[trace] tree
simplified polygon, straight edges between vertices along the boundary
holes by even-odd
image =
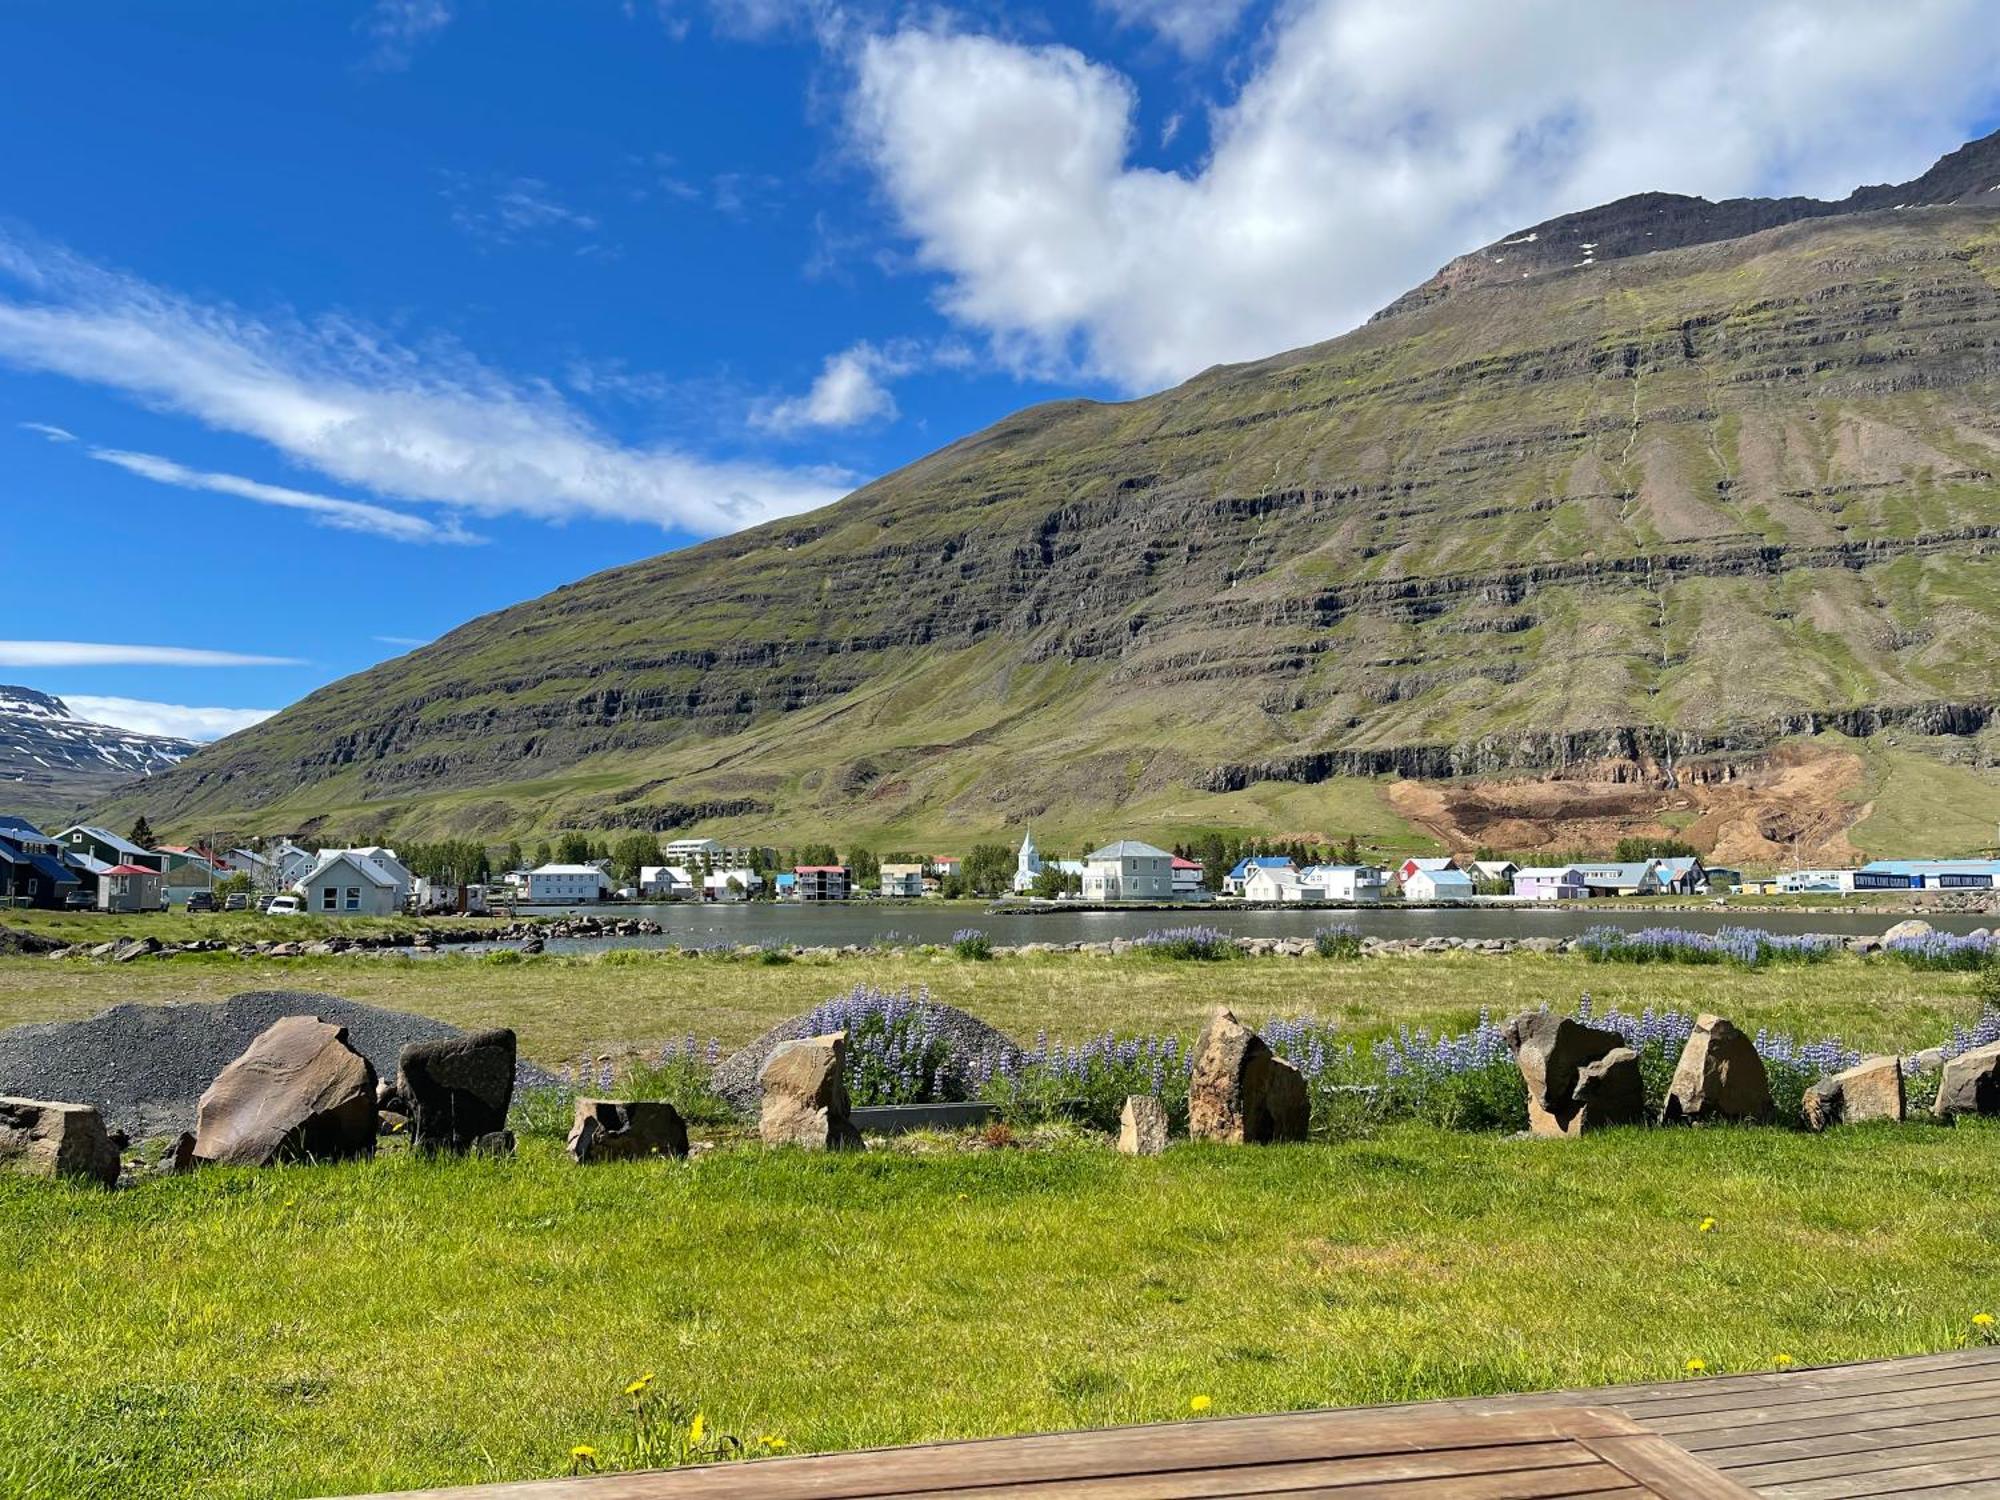
[[[1357,866],[1361,864],[1361,854],[1357,839],[1354,835],[1350,834],[1342,847],[1341,854],[1342,863],[1352,866]]]
[[[503,857],[506,869],[511,871],[520,869],[523,865],[525,857],[522,845],[517,841],[511,841],[506,847]]]
[[[1015,852],[1005,845],[984,843],[972,845],[964,860],[963,877],[966,885],[974,892],[984,895],[998,895],[1009,889],[1016,864]]]
[[[864,848],[857,848],[849,851],[848,862],[852,882],[858,886],[874,886],[880,882],[880,861],[872,852]]]
[[[611,850],[610,855],[615,873],[623,883],[636,886],[640,880],[642,868],[649,866],[659,866],[663,860],[656,836],[649,833],[632,833],[621,838]]]
[[[152,850],[155,842],[155,836],[146,817],[142,813],[136,820],[129,834],[129,841],[143,849]]]
[[[817,842],[802,845],[797,852],[796,866],[830,866],[838,863],[837,851],[831,843]]]
[[[1031,889],[1032,895],[1044,899],[1054,899],[1061,895],[1080,893],[1082,882],[1080,876],[1060,870],[1051,865],[1043,868],[1034,878]]]
[[[538,867],[546,865],[552,862],[553,856],[550,843],[546,840],[538,842],[534,857],[534,866]]]
[[[1614,853],[1615,861],[1622,863],[1636,863],[1657,858],[1693,857],[1698,853],[1693,845],[1682,840],[1667,838],[1628,837],[1618,841]]]
[[[554,862],[567,865],[587,865],[592,859],[591,841],[582,833],[564,833],[557,841]]]

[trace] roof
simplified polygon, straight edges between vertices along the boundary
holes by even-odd
[[[1452,857],[1447,856],[1439,857],[1413,857],[1405,862],[1405,867],[1424,872],[1436,872],[1455,868]]]
[[[0,836],[18,837],[32,841],[49,842],[56,842],[27,820],[10,815],[0,814]]]
[[[1204,868],[1202,862],[1174,856],[1171,862],[1171,868],[1175,870],[1182,870],[1186,869],[1199,870]]]
[[[1472,888],[1473,882],[1465,872],[1454,869],[1426,870],[1414,872],[1412,879],[1420,875],[1428,878],[1433,886],[1441,887],[1446,886]]]
[[[152,852],[106,829],[90,825],[74,825],[59,836],[65,838],[72,833],[80,832],[122,854],[148,854]]]
[[[2000,860],[1988,859],[1924,860],[1875,860],[1861,867],[1866,872],[1911,875],[1953,873],[2000,873]]]
[[[1677,875],[1684,875],[1701,866],[1701,862],[1697,856],[1675,856],[1673,857],[1661,857],[1653,861],[1656,865]]]
[[[1581,883],[1581,872],[1575,865],[1532,867],[1520,867],[1515,870],[1515,879],[1549,879],[1568,878],[1570,883]]]
[[[1241,878],[1254,868],[1276,869],[1289,867],[1292,862],[1287,856],[1258,856],[1241,859],[1230,872],[1232,878]]]
[[[105,875],[118,876],[126,876],[137,875],[158,877],[160,872],[147,867],[121,863],[107,868],[100,873]]]
[[[1582,864],[1575,866],[1583,875],[1587,883],[1600,883],[1639,884],[1655,867],[1655,862],[1650,860],[1635,862],[1613,862]]]
[[[296,884],[300,886],[309,885],[337,865],[344,864],[354,870],[370,883],[378,887],[397,888],[400,884],[397,878],[375,861],[350,850],[326,851],[311,871]]]
[[[1364,865],[1332,864],[1318,864],[1307,867],[1300,872],[1302,878],[1352,872],[1359,874],[1379,874],[1375,867]]]
[[[880,874],[901,876],[916,875],[921,875],[924,867],[920,864],[914,863],[895,862],[880,864]]]
[[[546,875],[603,876],[605,872],[595,864],[566,864],[550,863],[530,870],[530,875]]]
[[[845,867],[837,865],[803,865],[795,867],[795,874],[809,874],[814,873],[829,874],[833,873],[846,874]]]
[[[680,883],[687,884],[692,882],[687,868],[676,866],[657,866],[641,866],[639,874],[641,884],[653,883],[663,875],[667,876]]]
[[[1092,852],[1088,857],[1089,861],[1109,860],[1129,858],[1149,858],[1172,859],[1170,852],[1137,840],[1120,840]]]
[[[39,872],[58,885],[76,885],[80,883],[74,871],[53,856],[45,855],[28,855],[28,862]]]

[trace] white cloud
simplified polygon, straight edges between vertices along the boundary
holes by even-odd
[[[272,716],[277,709],[186,706],[120,697],[62,694],[63,701],[82,719],[148,734],[155,734],[206,742],[227,736]]]
[[[593,235],[600,225],[595,216],[572,209],[560,201],[548,183],[534,177],[513,177],[482,183],[462,173],[446,172],[443,193],[450,208],[453,225],[473,237],[496,244],[512,244],[558,232]]]
[[[752,424],[783,435],[813,428],[847,428],[897,415],[897,404],[882,378],[906,374],[917,366],[916,354],[907,349],[879,348],[864,341],[828,357],[807,394],[772,403],[752,413]]]
[[[359,28],[374,44],[369,60],[370,65],[384,71],[399,71],[408,67],[419,47],[443,30],[453,20],[453,12],[446,0],[376,0],[359,24]]]
[[[76,440],[75,435],[67,430],[58,426],[32,421],[23,421],[16,424],[20,429],[37,434],[54,443],[70,443]]]
[[[1126,77],[1065,47],[1034,47],[973,35],[910,29],[869,39],[858,49],[850,122],[922,264],[942,275],[941,306],[1020,369],[1093,372],[1131,389],[1172,382],[1215,362],[1254,358],[1327,337],[1353,325],[1450,258],[1528,223],[1639,191],[1842,194],[1856,184],[1913,177],[1990,114],[2000,73],[2000,31],[1982,0],[1797,0],[1603,4],[1583,14],[1572,0],[1296,0],[1280,12],[1253,76],[1209,121],[1212,155],[1190,176],[1132,166],[1136,92]]]
[[[114,389],[154,407],[189,415],[216,429],[258,438],[301,466],[384,497],[557,520],[590,515],[712,535],[827,504],[849,489],[853,477],[835,469],[707,460],[666,446],[627,447],[606,436],[543,383],[522,387],[452,347],[405,348],[366,327],[338,320],[257,319],[230,307],[199,305],[39,244],[0,237],[0,360]]]
[[[422,647],[431,643],[430,638],[418,638],[394,635],[375,635],[370,638],[378,643],[412,649]]]
[[[1249,0],[1098,0],[1100,8],[1111,12],[1122,25],[1150,28],[1192,58],[1207,53],[1220,39],[1234,29]]]
[[[454,518],[441,523],[372,504],[314,494],[223,473],[196,471],[163,457],[129,451],[92,448],[89,456],[161,484],[230,495],[263,504],[308,512],[319,525],[411,543],[478,544],[486,539],[462,529]]]
[[[0,667],[165,666],[188,667],[289,666],[307,665],[302,659],[199,648],[45,640],[0,640]]]

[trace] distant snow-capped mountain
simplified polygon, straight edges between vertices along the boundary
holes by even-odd
[[[197,742],[93,723],[77,718],[60,698],[17,686],[0,685],[0,811],[35,817],[65,817],[119,785],[170,768],[199,748]]]

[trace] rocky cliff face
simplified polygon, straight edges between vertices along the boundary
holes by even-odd
[[[61,699],[25,688],[0,685],[0,809],[29,817],[66,818],[117,787],[172,768],[200,747],[192,741],[145,734],[77,719]]]
[[[1198,820],[1203,798],[1264,781],[1545,769],[1570,759],[1746,751],[1798,733],[1923,721],[1985,758],[2000,669],[2000,195],[1984,193],[1992,140],[1949,158],[1923,180],[1945,205],[1896,209],[1906,189],[1867,189],[1823,213],[1741,204],[1688,209],[1681,246],[1614,254],[1502,279],[1471,275],[1351,334],[1125,404],[1067,402],[1028,410],[809,515],[618,569],[467,625],[434,645],[331,687],[117,801],[115,813],[417,831],[671,825],[694,810],[739,832],[807,837],[814,828],[990,831],[1018,819],[1130,817],[1159,806]]]
[[[1911,183],[1862,187],[1837,202],[1807,198],[1709,200],[1670,193],[1639,194],[1531,226],[1458,258],[1377,315],[1377,319],[1396,316],[1472,288],[1501,285],[1565,269],[1577,269],[1632,256],[1737,238],[1803,220],[1877,211],[1899,211],[1953,204],[1993,206],[2000,189],[2000,131],[1952,152]]]

